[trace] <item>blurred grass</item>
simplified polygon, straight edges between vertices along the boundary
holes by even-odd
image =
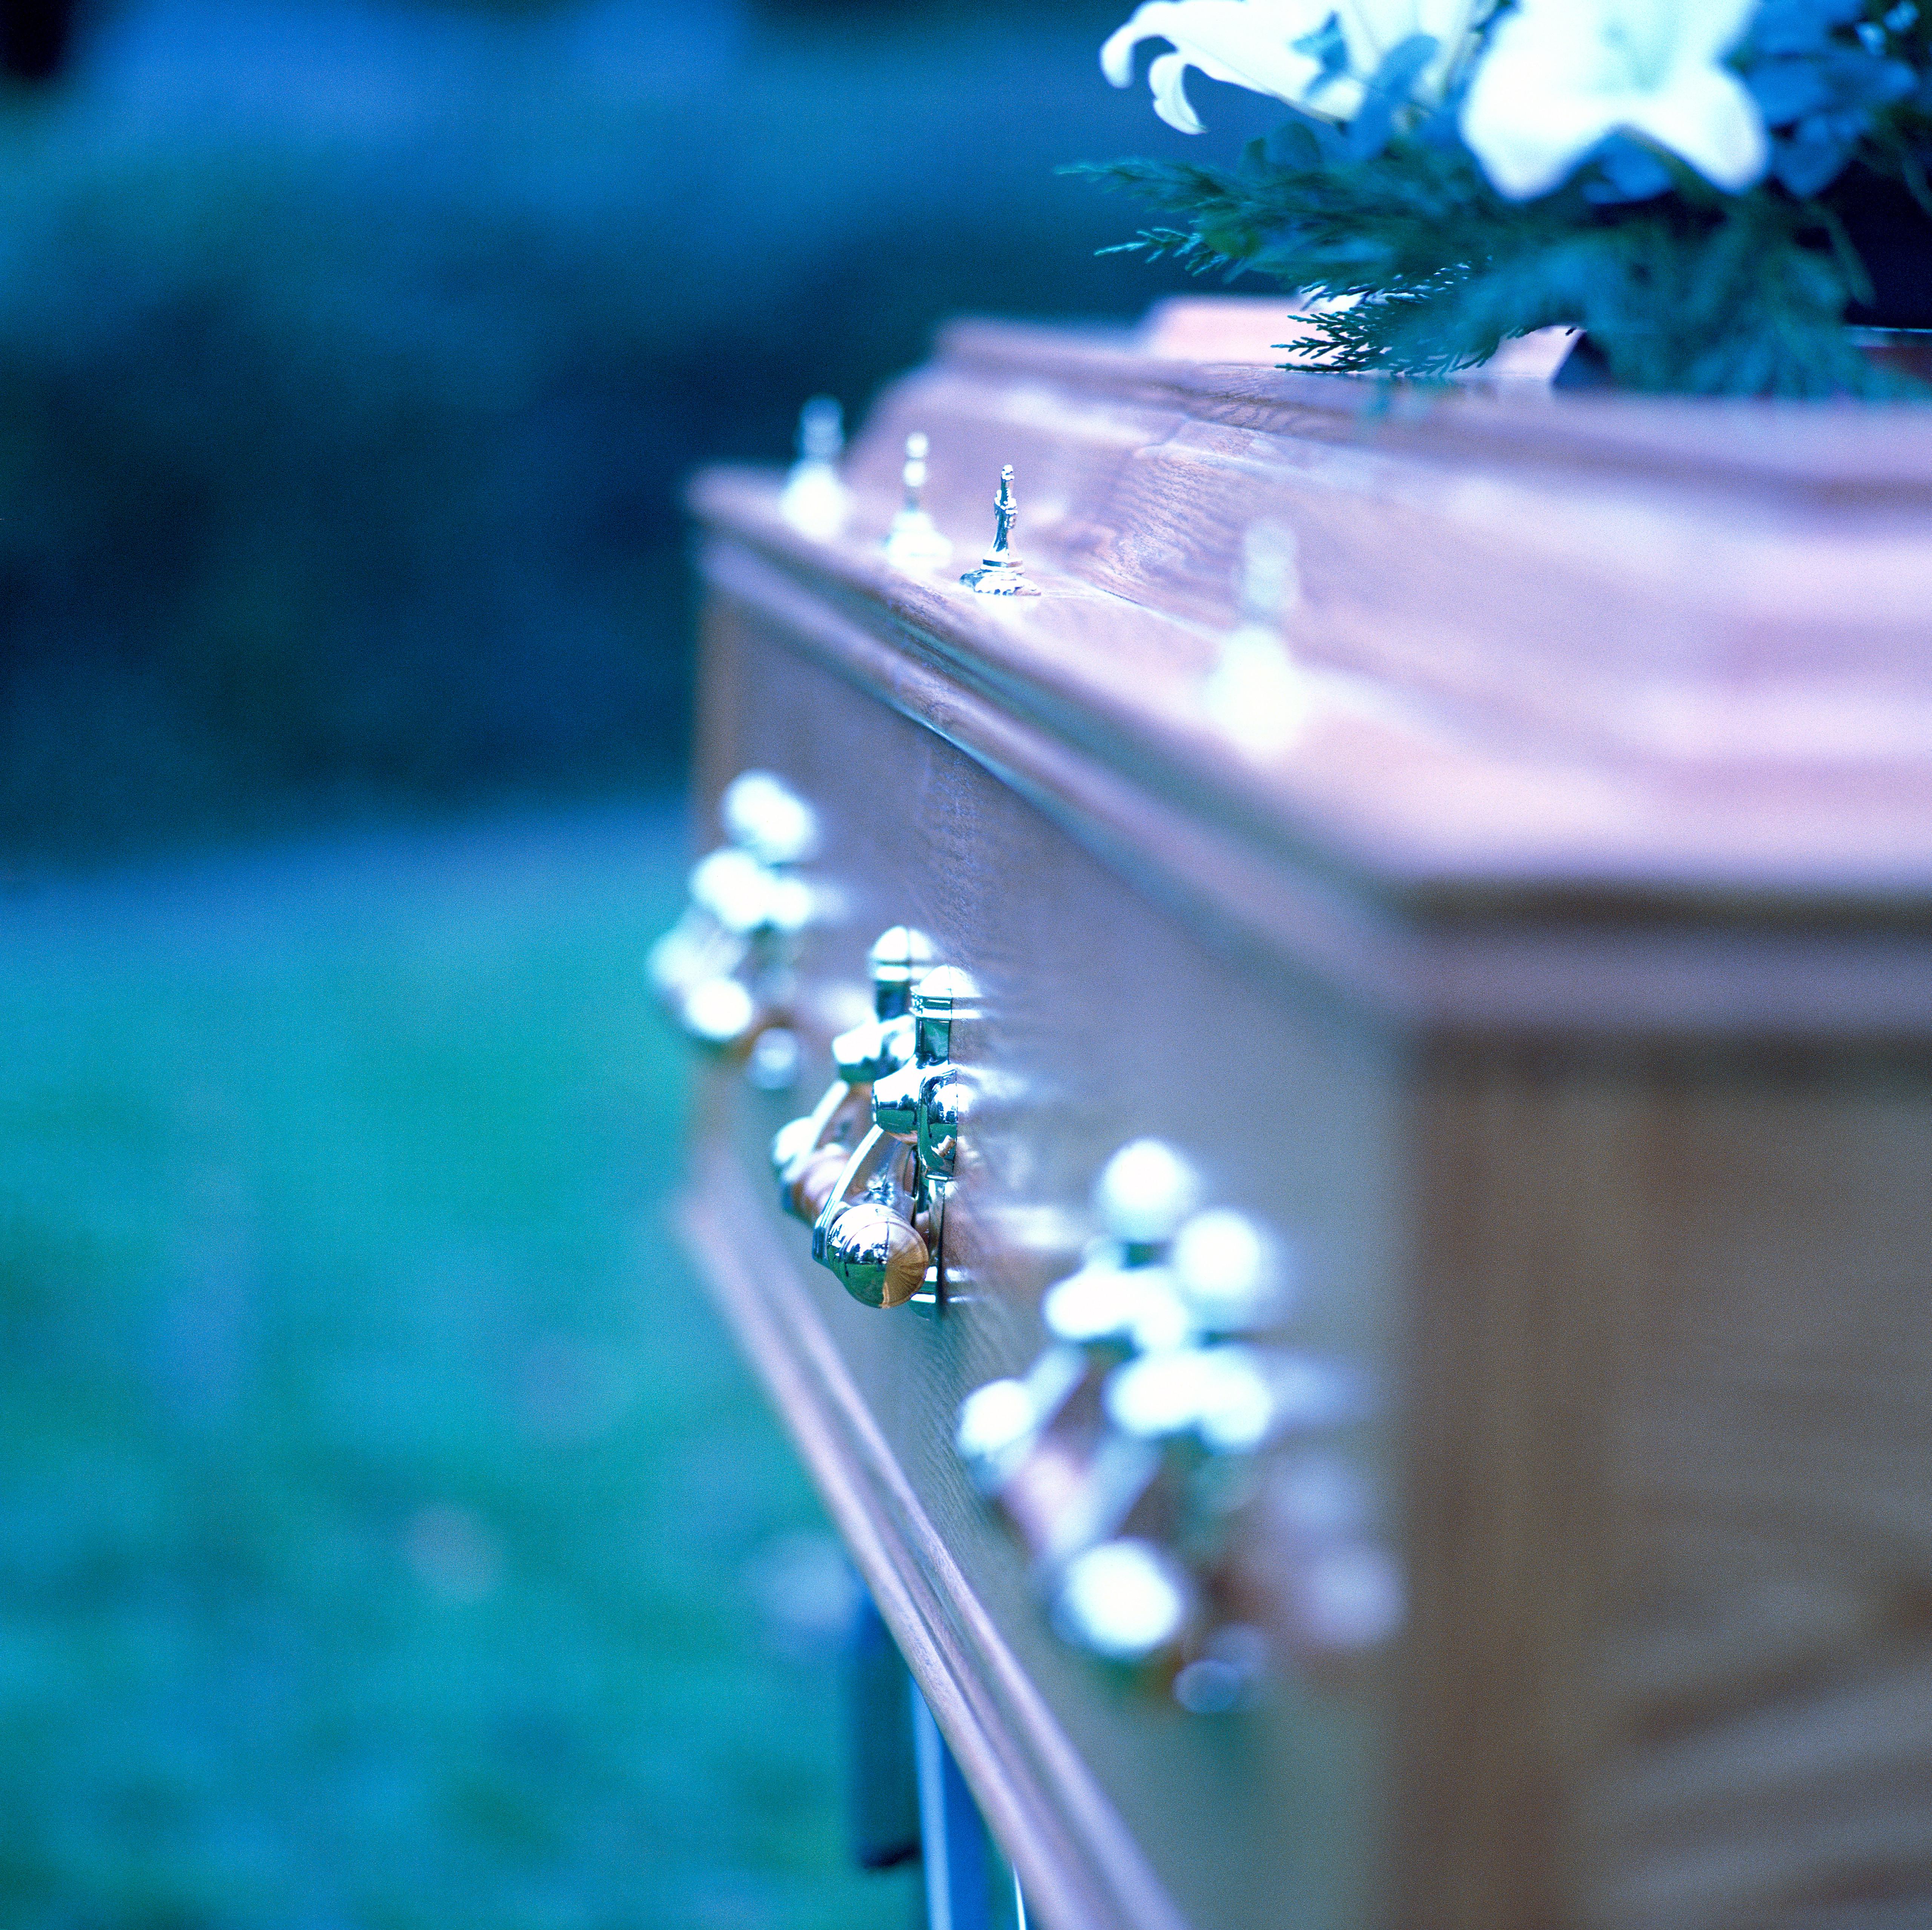
[[[691,622],[680,481],[704,461],[787,459],[802,398],[829,391],[858,415],[883,380],[923,358],[934,324],[959,310],[1126,316],[1190,281],[1179,266],[1094,254],[1141,225],[1134,207],[1054,172],[1061,162],[1131,151],[1209,157],[1100,76],[1094,53],[1123,1],[810,7],[712,0],[588,0],[481,19],[462,7],[362,0],[117,0],[61,87],[0,100],[0,853],[137,850],[192,835],[484,798],[592,796],[674,778],[686,748]],[[1223,157],[1274,119],[1260,96],[1198,82]]]
[[[843,1588],[812,1497],[666,1233],[663,1200],[677,1165],[682,1053],[648,1006],[638,960],[682,893],[682,821],[667,807],[378,835],[14,890],[0,907],[0,1923],[20,1930],[609,1930],[622,1926],[903,1926],[911,1878],[850,1873],[842,1864],[831,1641]]]

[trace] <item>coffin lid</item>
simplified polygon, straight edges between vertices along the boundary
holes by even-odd
[[[1225,942],[1266,949],[1355,999],[1420,1025],[1454,1029],[1892,1036],[1932,1027],[1932,423],[1918,408],[1558,395],[1522,385],[1424,391],[1311,373],[1161,360],[1102,332],[968,321],[945,331],[934,359],[883,396],[848,459],[856,508],[844,538],[805,537],[779,517],[776,475],[715,469],[694,487],[714,586],[753,605],[856,683],[962,745],[1154,894],[1174,900]],[[1241,616],[1243,542],[1258,522],[1289,532],[1300,594],[1280,619],[1297,724],[1286,742],[1246,749],[1211,682]],[[945,573],[913,575],[887,565],[878,545],[898,500],[904,438],[931,436],[926,504],[964,561]],[[1016,469],[1017,553],[1041,596],[976,598],[956,580],[991,535],[992,498],[1004,463]]]

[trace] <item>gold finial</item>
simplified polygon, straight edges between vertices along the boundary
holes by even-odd
[[[1008,464],[1001,469],[999,493],[994,504],[996,521],[994,542],[978,568],[962,575],[961,583],[978,594],[989,595],[1036,595],[1041,592],[1024,580],[1022,562],[1010,554],[1010,540],[1018,514],[1012,491],[1013,469]]]
[[[902,506],[896,514],[883,546],[890,562],[910,571],[940,567],[950,559],[952,546],[922,506],[922,495],[927,472],[928,437],[916,430],[907,436],[902,478],[904,495]]]
[[[1257,759],[1272,759],[1292,748],[1305,727],[1311,699],[1310,686],[1281,633],[1299,608],[1302,598],[1294,531],[1282,525],[1264,520],[1251,526],[1245,534],[1238,598],[1241,622],[1225,637],[1219,661],[1204,682],[1202,695],[1208,715],[1240,749]]]
[[[802,409],[798,434],[798,459],[790,471],[781,498],[781,511],[786,520],[803,534],[825,541],[842,532],[850,512],[850,496],[837,466],[844,445],[842,408],[836,399],[820,395],[810,399]]]

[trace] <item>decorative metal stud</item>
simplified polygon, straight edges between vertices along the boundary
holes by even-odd
[[[794,964],[802,933],[823,916],[822,893],[796,868],[817,852],[820,827],[813,809],[769,772],[748,771],[733,780],[721,799],[720,816],[729,841],[698,862],[689,877],[688,907],[677,925],[652,946],[646,970],[661,999],[691,1038],[728,1056],[742,1057],[748,1079],[769,1090],[790,1085],[798,1067],[797,1043],[789,1020],[795,984]]]
[[[941,567],[951,556],[952,545],[922,507],[922,496],[927,475],[928,437],[915,431],[907,436],[902,478],[904,493],[902,506],[895,516],[883,545],[888,559],[898,566],[911,571]]]
[[[1328,1668],[1385,1642],[1402,1620],[1401,1566],[1377,1529],[1370,1485],[1346,1449],[1347,1432],[1372,1415],[1371,1392],[1361,1374],[1338,1359],[1258,1341],[1291,1313],[1292,1280],[1281,1247],[1257,1221],[1223,1207],[1202,1209],[1200,1181],[1189,1163],[1162,1141],[1141,1139],[1119,1149],[1100,1176],[1094,1198],[1107,1236],[1090,1244],[1083,1265],[1048,1291],[1040,1311],[1052,1341],[1023,1377],[983,1385],[962,1405],[956,1441],[981,1491],[995,1501],[1033,1557],[1054,1628],[1070,1643],[1166,1686],[1184,1707],[1202,1714],[1234,1708],[1248,1698],[1271,1651]]]
[[[842,406],[835,398],[821,395],[810,399],[802,409],[797,442],[798,458],[790,471],[780,499],[780,511],[786,520],[802,533],[823,541],[842,534],[850,514],[850,495],[836,467],[844,448]]]
[[[1022,562],[1010,552],[1011,536],[1016,521],[1017,509],[1012,492],[1013,469],[1008,464],[1001,469],[999,493],[994,503],[996,523],[994,544],[979,567],[962,575],[960,583],[980,595],[1002,596],[1037,595],[1040,591],[1024,580]]]
[[[1246,753],[1258,757],[1277,754],[1291,746],[1302,730],[1308,705],[1307,680],[1282,639],[1282,628],[1301,601],[1296,542],[1292,529],[1265,520],[1250,526],[1245,535],[1240,592],[1241,622],[1225,639],[1219,661],[1202,688],[1204,706],[1221,730]]]

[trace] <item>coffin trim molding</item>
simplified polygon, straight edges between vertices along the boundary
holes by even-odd
[[[1688,897],[1612,931],[1606,903],[1535,894],[1516,916],[1482,918],[1447,894],[1406,895],[1360,847],[1323,849],[1322,826],[1222,808],[1220,799],[1164,783],[1161,764],[1111,744],[1070,742],[1058,709],[1002,676],[972,636],[947,627],[939,595],[871,595],[857,567],[849,580],[828,574],[776,517],[775,484],[713,472],[698,497],[712,530],[701,565],[712,591],[744,607],[771,635],[970,755],[1141,892],[1233,952],[1288,966],[1376,1019],[1443,1038],[1595,1038],[1623,1044],[1678,1039],[1889,1043],[1932,1030],[1932,948],[1914,920],[1866,919],[1748,915],[1731,901],[1702,907]],[[1479,895],[1491,909],[1499,886]]]
[[[681,1204],[679,1227],[688,1251],[782,1422],[987,1818],[1042,1917],[1060,1930],[1188,1930],[1140,1849],[1003,1638],[904,1476],[746,1180],[722,1141],[712,1140],[694,1149],[692,1182]]]

